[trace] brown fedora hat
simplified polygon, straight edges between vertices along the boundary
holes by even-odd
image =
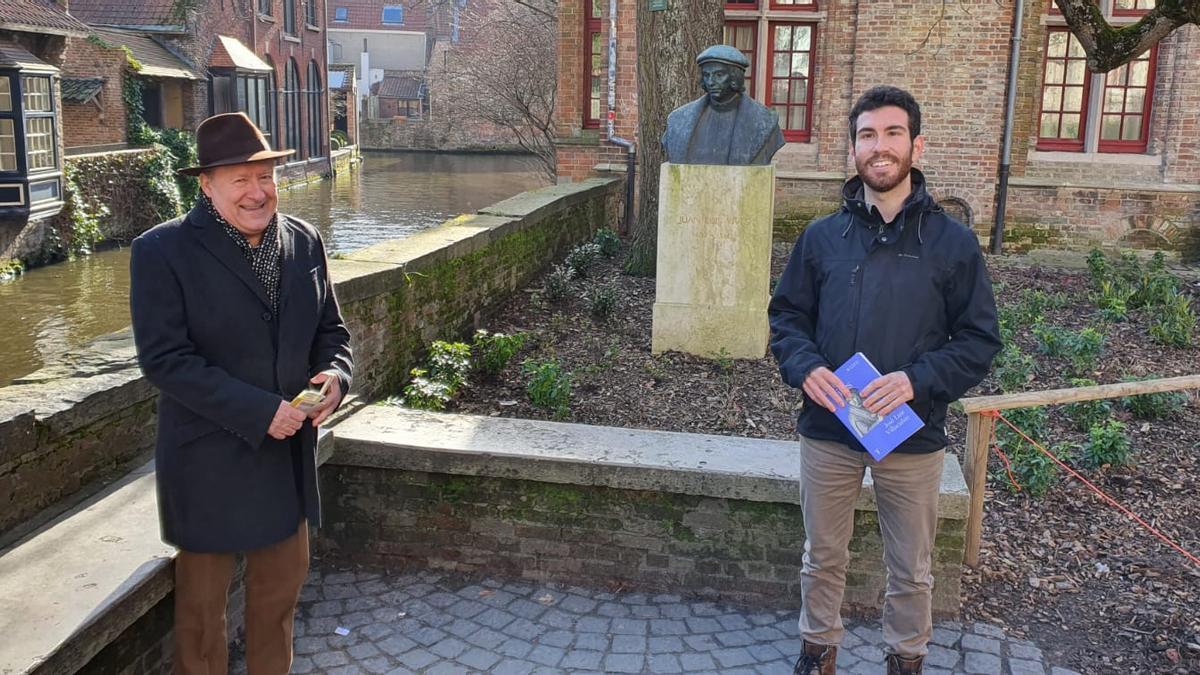
[[[177,173],[195,176],[207,169],[220,166],[233,165],[283,157],[294,154],[295,150],[271,150],[268,141],[246,114],[239,112],[215,115],[204,120],[196,130],[198,165],[179,169]]]

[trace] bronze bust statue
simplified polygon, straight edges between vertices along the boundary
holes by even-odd
[[[714,45],[704,50],[696,58],[705,95],[676,109],[669,114],[662,142],[667,161],[673,163],[723,165],[767,165],[784,142],[777,118],[770,110],[744,93],[744,76],[750,62],[740,51],[729,45]]]

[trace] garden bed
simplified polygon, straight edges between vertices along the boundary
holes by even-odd
[[[1014,636],[1033,639],[1047,651],[1047,660],[1089,673],[1200,673],[1200,568],[1107,505],[1076,480],[1064,479],[1035,452],[1002,438],[1024,489],[1014,492],[1002,465],[993,452],[979,569],[967,571],[963,579],[963,618],[1001,624]],[[474,372],[447,407],[456,412],[664,430],[791,439],[800,396],[781,382],[773,360],[703,359],[678,353],[650,354],[654,280],[621,275],[622,253],[612,259],[598,258],[583,278],[555,269],[502,308],[489,331],[526,336],[513,357],[494,377]],[[1179,281],[1182,301],[1161,290],[1160,305],[1128,310],[1144,300],[1111,287],[1097,308],[1093,279],[1088,272],[1044,269],[993,258],[992,273],[1010,345],[994,372],[971,395],[1072,386],[1080,377],[1103,384],[1131,377],[1170,376],[1197,373],[1200,348],[1160,345],[1150,333],[1156,318],[1170,315],[1161,304],[1173,302],[1196,308],[1196,289]],[[1105,491],[1193,553],[1200,553],[1200,415],[1194,395],[1181,401],[1137,401],[1137,412],[1115,400],[1110,410],[1050,408],[1044,421],[1025,411],[1007,415]],[[962,451],[966,417],[952,410],[948,423],[952,451]],[[1093,460],[1120,458],[1124,438],[1130,443],[1128,464],[1095,466]],[[552,400],[570,373],[570,403],[556,408]],[[772,274],[780,274],[790,247],[776,244]],[[532,403],[528,383],[538,376],[544,408]],[[1182,331],[1178,323],[1156,330],[1159,340]],[[1126,272],[1141,274],[1151,267],[1126,265]],[[1119,283],[1120,274],[1108,269],[1104,277]],[[1029,497],[1029,487],[1046,489],[1042,496]],[[1126,319],[1116,321],[1120,305],[1124,299]],[[1074,420],[1088,414],[1083,431]]]

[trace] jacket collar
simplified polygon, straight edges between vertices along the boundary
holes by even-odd
[[[910,222],[915,225],[919,242],[923,243],[921,229],[926,213],[942,209],[927,192],[925,175],[918,168],[911,168],[911,182],[912,190],[893,224],[897,226],[901,233]],[[883,225],[882,218],[864,199],[864,186],[861,177],[856,175],[846,182],[842,187],[843,210],[851,215],[850,222],[842,233],[843,237],[847,236],[853,222],[857,221],[866,226],[875,228]]]
[[[271,309],[272,305],[263,288],[261,283],[255,275],[238,245],[228,236],[221,226],[202,203],[198,201],[188,214],[187,219],[195,229],[197,237],[203,246],[249,288],[251,289],[267,309]],[[288,294],[289,270],[295,254],[294,233],[288,219],[281,214],[278,218],[278,230],[280,238],[281,264],[280,289],[280,311],[282,312]]]

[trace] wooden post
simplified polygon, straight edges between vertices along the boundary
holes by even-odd
[[[989,420],[978,412],[968,413],[968,421],[965,454],[965,475],[970,493],[970,504],[966,530],[965,553],[964,562],[971,567],[978,567],[982,533],[982,525],[988,456],[989,428]]]

